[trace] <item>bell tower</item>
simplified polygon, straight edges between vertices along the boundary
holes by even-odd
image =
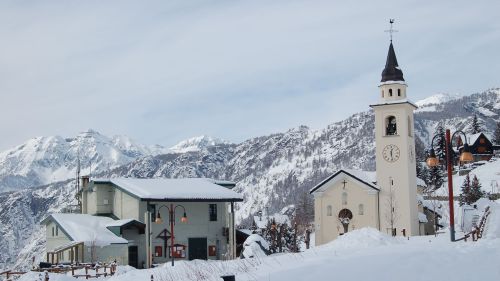
[[[413,236],[419,234],[419,225],[416,192],[416,173],[414,127],[414,110],[418,107],[407,99],[407,85],[404,79],[402,71],[398,64],[392,41],[392,26],[391,28],[391,38],[385,67],[382,72],[382,77],[379,87],[379,103],[371,105],[375,115],[376,167],[377,186],[380,188],[379,201],[380,230],[386,234]]]

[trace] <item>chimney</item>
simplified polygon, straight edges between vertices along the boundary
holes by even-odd
[[[90,177],[88,176],[83,176],[81,177],[82,183],[82,189],[86,188],[87,187],[88,187],[90,179]]]

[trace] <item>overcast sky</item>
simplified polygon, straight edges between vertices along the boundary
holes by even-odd
[[[283,131],[302,124],[315,128],[320,128],[360,111],[369,110],[368,105],[378,100],[378,85],[389,45],[388,18],[396,18],[394,42],[397,58],[409,86],[408,96],[415,101],[441,92],[469,94],[500,86],[500,1],[421,1],[326,1],[299,0],[295,1],[184,1],[4,1],[0,2],[0,151],[37,136],[59,135],[69,137],[91,128],[106,135],[125,134],[142,143],[169,146],[192,136],[209,135],[235,142],[270,133]]]

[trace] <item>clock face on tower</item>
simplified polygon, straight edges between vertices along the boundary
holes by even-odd
[[[395,162],[399,159],[400,155],[400,150],[397,146],[393,144],[388,144],[390,145],[385,146],[382,152],[383,158],[388,162]]]

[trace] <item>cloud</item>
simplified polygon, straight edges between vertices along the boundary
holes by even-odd
[[[410,86],[408,95],[417,100],[438,92],[458,92],[466,94],[499,85],[498,76],[500,65],[496,54],[500,41],[497,1],[479,1],[473,4],[463,1],[394,1],[381,4],[370,1],[348,2],[299,0],[295,1],[167,1],[130,2],[126,1],[53,1],[41,2],[29,1],[0,3],[0,92],[3,98],[0,113],[4,138],[0,142],[1,150],[37,135],[71,135],[90,127],[107,134],[126,134],[145,143],[158,143],[169,146],[182,139],[195,135],[206,134],[236,141],[304,124],[318,128],[362,110],[378,98],[377,86],[387,53],[388,37],[383,30],[388,28],[387,18],[396,18],[395,46],[398,59]]]

